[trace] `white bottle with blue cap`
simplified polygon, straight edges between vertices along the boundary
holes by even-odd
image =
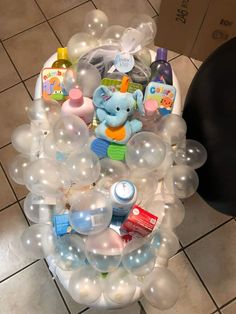
[[[137,198],[137,190],[134,184],[131,182],[127,180],[123,180],[115,183],[111,186],[110,191],[110,198],[113,210],[113,214],[117,216],[123,216],[127,215],[132,207],[135,203]]]

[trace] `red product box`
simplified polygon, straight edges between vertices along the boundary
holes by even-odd
[[[121,230],[130,233],[137,233],[142,236],[144,237],[151,233],[153,230],[157,222],[158,218],[158,217],[154,215],[142,208],[136,205],[134,205],[129,214],[121,226]]]

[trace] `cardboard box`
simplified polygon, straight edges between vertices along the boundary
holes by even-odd
[[[236,35],[236,0],[163,0],[161,4],[156,37],[154,42],[158,46],[163,47],[199,60],[203,60],[213,51],[219,46]]]

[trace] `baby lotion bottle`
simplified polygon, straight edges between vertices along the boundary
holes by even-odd
[[[83,97],[81,90],[75,88],[70,90],[69,95],[69,99],[65,101],[62,105],[61,111],[63,115],[69,115],[73,114],[79,117],[84,120],[86,124],[90,124],[93,120],[94,112],[94,107],[93,103],[91,99],[86,97]]]
[[[72,65],[70,61],[68,59],[67,48],[58,48],[57,51],[57,60],[52,64],[52,68],[68,68]]]
[[[116,216],[124,216],[128,214],[132,207],[134,205],[137,198],[137,190],[134,184],[131,182],[127,180],[123,180],[115,183],[111,186],[110,191],[110,199],[112,206],[113,210],[113,214]]]
[[[150,65],[151,71],[151,76],[150,81],[155,82],[163,83],[166,84],[171,85],[173,84],[172,79],[172,70],[171,66],[169,62],[167,62],[167,49],[163,48],[159,48],[158,47],[155,61]]]
[[[140,120],[141,120],[143,124],[142,131],[151,131],[155,133],[156,129],[156,125],[157,121],[159,118],[160,117],[158,109],[158,104],[157,100],[152,99],[154,100],[148,99],[150,100],[146,100],[144,104],[145,116],[142,116]]]

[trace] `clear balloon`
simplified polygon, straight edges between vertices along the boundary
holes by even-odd
[[[128,177],[127,178],[136,186],[137,190],[137,197],[136,204],[142,204],[144,203],[151,198],[152,198],[157,188],[158,182],[154,174],[154,173],[143,174],[143,171],[139,172],[138,168],[137,170],[132,171]]]
[[[29,165],[30,161],[29,156],[23,155],[16,155],[9,165],[9,174],[12,179],[17,183],[22,185],[26,184],[24,182],[24,172],[27,166]]]
[[[171,229],[173,229],[180,225],[184,219],[185,215],[185,209],[182,202],[177,198],[173,195],[169,194],[156,194],[154,198],[156,208],[159,208],[159,212],[162,212],[161,225],[162,226]]]
[[[152,306],[161,310],[166,310],[172,307],[177,302],[179,294],[180,289],[179,284],[176,278],[173,273],[169,270],[161,267],[157,267],[154,271],[145,278],[142,289],[143,293],[145,297]]]
[[[22,243],[27,255],[33,258],[38,259],[46,257],[54,253],[56,239],[54,233],[52,226],[48,224],[34,224],[25,230],[21,237],[21,239]]]
[[[174,232],[166,228],[161,227],[156,230],[151,236],[150,241],[150,246],[155,249],[156,254],[159,258],[160,257],[168,259],[175,255],[180,247],[178,239]]]
[[[121,161],[112,160],[108,158],[105,158],[100,160],[100,167],[101,165],[100,175],[98,180],[96,183],[96,189],[100,191],[105,193],[109,193],[110,188],[112,184],[128,176],[129,171],[128,170],[124,163],[120,162]]]
[[[100,10],[96,9],[94,9],[87,13],[87,14],[85,17],[84,27],[84,31],[97,38],[100,38],[101,36],[107,28],[108,26],[108,18],[104,12]]]
[[[64,204],[61,199],[56,199],[54,204],[52,204],[48,203],[47,199],[44,198],[40,196],[30,193],[29,193],[24,201],[24,212],[27,218],[31,221],[35,223],[48,223],[52,222],[53,216],[53,214],[60,213],[64,212]]]
[[[100,85],[101,77],[100,73],[99,72],[96,67],[88,62],[83,62],[81,61],[75,66],[71,68],[67,69],[67,70],[63,78],[63,83],[64,87],[67,91],[68,92],[73,88],[78,88],[82,91],[83,95],[84,96],[88,97],[92,97],[93,95],[94,90]]]
[[[185,165],[189,166],[194,169],[200,168],[206,161],[207,159],[207,152],[203,145],[200,143],[194,140],[184,140],[177,144],[177,145],[175,149],[175,153],[174,158],[176,164],[181,165]]]
[[[146,239],[135,239],[129,242],[128,242],[124,249],[123,254],[122,263],[126,270],[133,274],[137,276],[144,276],[148,274],[154,269],[156,256],[155,255],[155,250],[152,248],[150,246]]]
[[[75,152],[70,155],[67,160],[66,163],[69,173],[73,182],[83,186],[89,185],[97,181],[98,178],[100,174],[100,168],[101,170],[100,162],[96,154],[89,150],[85,150],[85,151],[79,153]]]
[[[121,262],[124,244],[122,239],[118,233],[111,229],[107,229],[102,232],[96,235],[92,235],[87,237],[86,244],[86,256],[90,264],[97,270],[101,272],[111,272],[118,268]]]
[[[130,22],[130,27],[134,28],[142,33],[143,37],[142,44],[142,46],[144,46],[150,43],[154,40],[156,34],[157,28],[154,20],[149,16],[145,14],[141,14],[139,15],[135,15]]]
[[[71,277],[69,283],[68,291],[71,296],[77,303],[90,305],[92,303],[98,300],[100,297],[102,293],[100,274],[91,267],[89,266],[83,266],[82,268],[75,272],[73,272]]]
[[[174,156],[172,148],[169,143],[165,143],[166,149],[166,154],[164,159],[160,166],[156,169],[154,173],[155,173],[156,178],[158,178],[158,180],[163,179],[163,178],[166,174],[169,169],[173,164],[173,160]]]
[[[76,63],[80,58],[90,50],[97,47],[98,45],[98,41],[96,38],[89,34],[85,33],[81,32],[83,33],[78,33],[72,36],[67,44],[67,47],[69,59],[72,63]]]
[[[54,100],[44,100],[43,98],[39,98],[32,101],[31,105],[25,108],[27,112],[28,116],[31,121],[39,121],[41,122],[45,120],[51,124],[53,124],[60,116],[60,106],[58,102]]]
[[[104,286],[104,296],[109,300],[121,306],[127,305],[133,298],[136,291],[136,285],[137,283],[133,275],[129,274],[124,268],[120,267],[118,269],[113,272],[109,273],[105,279]]]
[[[149,132],[141,132],[136,134],[131,138],[127,144],[127,148],[125,158],[127,164],[131,170],[136,170],[136,169],[140,172],[147,173],[152,171],[158,168],[161,164],[165,158],[166,150],[165,144],[161,141],[159,137],[153,133]]]
[[[91,190],[84,193],[78,193],[77,197],[73,199],[73,201],[71,205],[71,209],[69,213],[69,217],[70,223],[73,229],[77,231],[78,233],[88,235],[98,233],[106,229],[110,223],[112,215],[112,209],[110,204],[108,200],[104,194],[98,191]]]
[[[167,189],[170,193],[175,195],[176,197],[181,199],[189,197],[195,193],[198,187],[199,181],[197,173],[190,167],[189,166],[181,165],[176,165],[169,169],[164,179],[164,182]]]
[[[54,256],[55,262],[56,265],[63,270],[67,271],[71,271],[78,270],[81,266],[85,264],[86,257],[85,254],[85,247],[84,242],[81,237],[77,234],[66,234],[61,237],[57,239],[55,252]]]
[[[54,133],[49,133],[44,140],[43,145],[43,149],[46,156],[50,158],[59,162],[64,162],[68,156],[64,153],[58,150],[57,146],[56,148],[55,140],[53,134]]]
[[[101,37],[102,44],[107,45],[112,45],[119,44],[120,40],[121,37],[125,29],[123,26],[119,25],[110,25],[105,31]]]
[[[96,67],[88,62],[79,62],[77,65],[77,75],[76,79],[81,91],[82,91],[83,95],[84,96],[88,97],[92,97],[95,90],[100,84],[101,80],[101,76],[99,71],[98,71]]]
[[[152,61],[151,55],[149,49],[145,48],[144,48],[140,50],[134,55],[139,59],[146,65],[149,67],[151,65]]]
[[[64,153],[70,153],[76,150],[78,151],[79,150],[88,142],[89,136],[88,128],[84,121],[78,117],[73,115],[69,115],[71,116],[65,116],[58,120],[55,124],[53,128],[53,135],[55,142],[55,144],[59,151],[63,152]]]
[[[65,168],[49,159],[44,158],[40,158],[40,159],[33,161],[26,169],[24,173],[24,180],[25,184],[29,191],[37,195],[44,196],[56,197],[60,197],[63,193],[63,188],[70,186],[71,182],[67,172]]]
[[[31,131],[31,126],[28,124],[24,124],[19,126],[13,131],[13,132],[11,136],[11,141],[14,148],[19,152],[23,154],[30,155],[31,151],[31,148],[34,138]]]
[[[181,141],[185,138],[187,129],[187,127],[186,123],[182,117],[176,114],[170,114],[162,117],[158,120],[157,129],[158,134],[161,136],[162,140],[170,144],[170,145],[174,145]]]

